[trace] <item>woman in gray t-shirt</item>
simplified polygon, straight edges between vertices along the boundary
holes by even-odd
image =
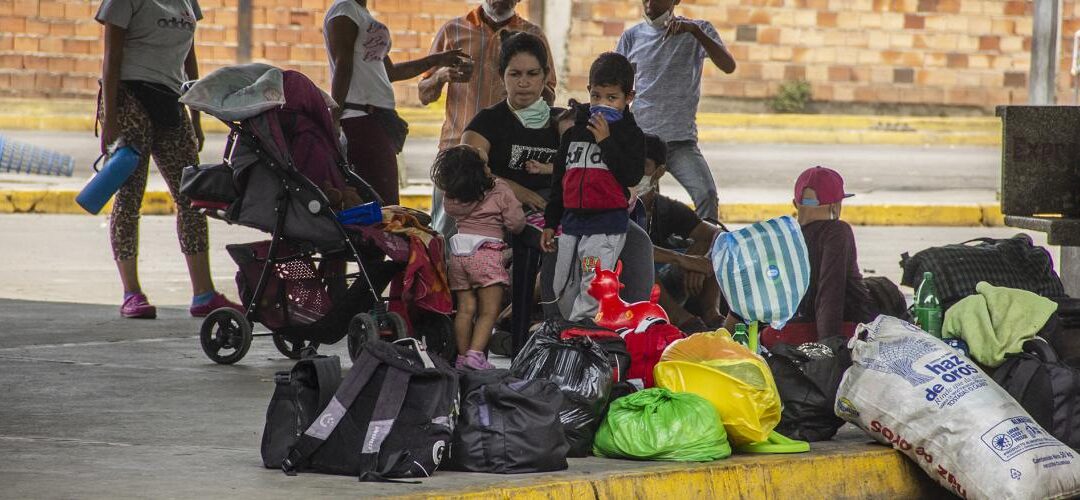
[[[191,316],[201,317],[220,307],[242,308],[215,291],[209,268],[207,227],[206,218],[189,207],[189,201],[178,192],[183,167],[197,163],[204,139],[198,112],[189,112],[178,102],[182,81],[198,78],[194,39],[196,24],[203,16],[196,0],[103,0],[95,17],[105,28],[104,59],[98,117],[102,124],[101,143],[102,153],[120,139],[140,152],[140,164],[115,196],[110,221],[110,240],[124,290],[121,316],[131,318],[154,318],[157,312],[142,291],[137,274],[138,233],[139,215],[147,180],[149,159],[153,157],[177,205],[177,230],[181,249],[186,259],[193,291]]]

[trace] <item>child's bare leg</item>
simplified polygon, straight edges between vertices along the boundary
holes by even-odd
[[[483,352],[487,347],[494,324],[501,308],[504,289],[503,285],[498,284],[489,286],[476,290],[478,298],[478,307],[475,324],[473,328],[470,350]]]
[[[468,350],[472,336],[474,319],[477,308],[477,298],[475,290],[460,290],[455,292],[457,299],[457,308],[454,320],[455,337],[458,353],[463,354]]]

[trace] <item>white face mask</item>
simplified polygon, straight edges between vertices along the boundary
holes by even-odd
[[[666,29],[668,24],[673,16],[673,10],[669,10],[655,19],[650,19],[647,14],[643,14],[646,23],[657,29]]]
[[[515,14],[514,9],[510,9],[503,13],[499,13],[495,11],[489,2],[485,0],[482,5],[485,15],[497,24],[500,24],[512,18]]]
[[[637,196],[643,196],[657,187],[657,182],[650,176],[644,176],[641,180],[633,189]]]

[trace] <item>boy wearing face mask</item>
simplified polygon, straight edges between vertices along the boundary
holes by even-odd
[[[658,183],[666,171],[666,146],[660,138],[646,133],[646,151],[645,176],[634,190],[637,194],[635,218],[647,232],[653,246],[653,258],[656,265],[656,282],[660,287],[660,304],[668,314],[673,323],[687,334],[720,328],[727,308],[714,275],[709,254],[713,240],[724,230],[722,226],[702,220],[686,204],[657,193]]]
[[[680,0],[643,0],[645,21],[623,32],[615,51],[625,55],[635,67],[638,92],[633,108],[643,131],[657,135],[667,143],[668,169],[691,196],[700,217],[718,219],[717,189],[709,166],[698,148],[695,118],[700,97],[700,85],[705,57],[709,58],[715,66],[726,73],[735,71],[735,61],[710,22],[675,16],[673,10]]]
[[[851,226],[840,219],[843,200],[853,195],[845,193],[843,179],[836,171],[818,166],[806,170],[796,179],[793,203],[798,213],[798,219],[807,247],[811,270],[809,286],[796,315],[782,330],[764,329],[761,334],[761,343],[767,347],[779,342],[795,345],[837,335],[852,336],[858,323],[870,321],[870,297],[859,270],[855,240]]]
[[[626,241],[626,234],[630,220],[628,209],[629,188],[638,184],[643,176],[645,159],[645,138],[628,107],[634,96],[634,71],[628,60],[620,54],[608,52],[600,55],[591,67],[589,78],[590,106],[573,105],[571,111],[575,116],[574,124],[562,134],[559,149],[555,156],[551,198],[545,208],[545,227],[541,239],[541,247],[546,252],[556,252],[555,229],[562,225],[562,234],[557,243],[554,290],[562,296],[576,295],[570,311],[562,313],[570,321],[592,320],[599,305],[587,292],[598,264],[605,269],[613,269]],[[581,276],[577,287],[567,286],[577,274]]]

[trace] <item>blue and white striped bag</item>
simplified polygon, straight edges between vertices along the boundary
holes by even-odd
[[[717,280],[733,312],[747,321],[758,321],[768,323],[775,329],[781,329],[795,314],[809,284],[810,267],[807,248],[798,222],[790,216],[784,216],[753,224],[739,230],[721,234],[714,242],[712,249],[712,261]]]

